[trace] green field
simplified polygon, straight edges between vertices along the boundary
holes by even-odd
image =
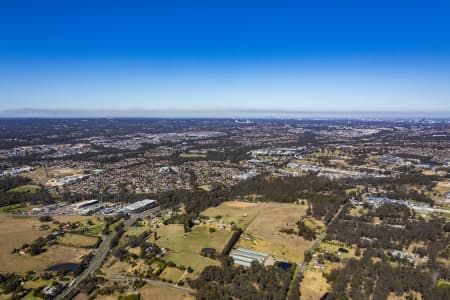
[[[8,192],[21,193],[35,193],[40,190],[40,187],[36,185],[23,185],[9,190]]]
[[[191,152],[189,153],[183,153],[179,154],[179,157],[182,158],[205,158],[208,156],[204,153],[201,153]]]
[[[210,191],[212,190],[212,186],[210,185],[201,185],[197,188],[201,189],[205,191]]]
[[[68,233],[58,239],[59,244],[72,247],[84,248],[88,247],[92,247],[96,244],[98,239],[94,237],[84,235]]]
[[[437,285],[439,288],[446,289],[450,289],[450,282],[442,280],[439,280],[437,283]]]
[[[9,205],[0,207],[0,213],[18,213],[28,211],[29,209],[30,208],[25,205],[19,204],[11,204],[13,205]]]
[[[87,231],[83,234],[90,236],[100,236],[104,226],[103,222],[95,222],[94,220],[94,225],[88,225],[87,222],[83,222],[83,225],[85,225],[87,229]]]
[[[51,280],[38,279],[36,280],[30,280],[25,282],[23,286],[24,288],[29,289],[36,289],[40,287],[45,286],[51,285],[53,281]]]
[[[223,248],[230,238],[233,233],[229,230],[217,230],[213,233],[209,233],[209,226],[194,226],[191,232],[185,234],[184,232],[183,225],[171,224],[172,225],[163,226],[158,229],[158,235],[161,237],[155,242],[161,247],[170,249],[164,258],[167,261],[172,261],[178,265],[191,266],[194,270],[195,273],[200,273],[207,265],[219,265],[218,261],[206,257],[200,256],[200,250],[205,247],[209,247],[216,248],[218,252],[222,252]],[[152,237],[150,241],[154,241]]]

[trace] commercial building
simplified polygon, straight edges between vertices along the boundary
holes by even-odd
[[[145,200],[138,201],[129,205],[124,207],[122,210],[123,212],[130,213],[137,213],[151,208],[156,206],[157,205],[157,201],[156,200],[148,199],[143,199]]]
[[[234,263],[240,265],[244,266],[249,267],[253,261],[257,261],[262,264],[266,261],[265,260],[269,257],[269,254],[267,253],[256,251],[250,249],[242,248],[236,248],[238,249],[231,251],[233,252],[229,255],[233,258]]]

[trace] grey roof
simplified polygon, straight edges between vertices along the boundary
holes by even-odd
[[[126,210],[133,211],[147,206],[148,205],[158,202],[156,200],[146,199],[144,200],[138,201],[129,205],[125,207],[124,206],[124,210]]]
[[[248,266],[250,265],[252,261],[257,261],[262,264],[269,255],[268,253],[261,252],[243,248],[239,248],[235,250],[230,254],[230,255],[235,263],[241,265]]]

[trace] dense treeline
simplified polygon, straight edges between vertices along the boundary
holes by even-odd
[[[406,297],[413,291],[421,293],[423,299],[448,299],[448,291],[435,287],[432,280],[432,275],[427,269],[416,268],[400,265],[395,266],[389,263],[389,258],[381,251],[377,251],[369,248],[365,251],[361,260],[351,259],[343,269],[331,271],[326,278],[332,283],[332,290],[329,299],[347,299],[360,300],[367,299],[382,300],[387,299],[389,294],[405,297],[407,299],[414,299]],[[380,260],[374,260],[373,257],[378,257]]]
[[[432,242],[437,241],[442,238],[444,233],[443,228],[444,223],[441,219],[437,219],[428,221],[416,221],[407,223],[404,228],[400,228],[385,224],[375,224],[364,222],[359,222],[355,220],[344,220],[338,219],[327,228],[327,239],[334,240],[338,240],[349,245],[357,245],[362,248],[370,246],[376,248],[380,248],[387,249],[391,248],[401,250],[405,247],[409,246],[412,242]]]
[[[378,207],[373,210],[371,210],[367,213],[368,217],[377,217],[385,223],[394,224],[405,224],[414,216],[414,211],[408,207],[404,205],[391,203],[387,203]]]
[[[222,254],[223,255],[228,255],[231,250],[235,244],[239,239],[243,232],[242,229],[238,228],[234,231],[232,236],[223,249]]]
[[[435,186],[435,182],[438,178],[435,176],[424,175],[420,173],[408,173],[395,177],[378,177],[376,178],[372,177],[368,177],[354,180],[355,183],[367,186],[385,186],[390,188],[387,190],[397,190],[399,185],[413,185],[425,187],[427,190],[431,190]]]
[[[19,176],[7,176],[0,179],[0,191],[5,192],[16,187],[22,186],[23,185],[31,183],[31,179]]]
[[[277,300],[286,299],[287,294],[291,280],[293,271],[292,269],[284,270],[278,267],[274,266],[265,267],[254,261],[250,268],[238,267],[233,267],[230,259],[226,259],[221,266],[207,266],[196,280],[188,280],[189,285],[197,290],[196,299],[203,300],[213,300],[246,299],[251,300],[270,299]]]

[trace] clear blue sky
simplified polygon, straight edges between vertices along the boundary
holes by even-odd
[[[289,116],[321,114],[352,116],[357,115],[411,115],[450,116],[450,1],[185,1],[114,1],[19,1],[0,2],[0,116],[79,116],[83,115],[136,116]]]

